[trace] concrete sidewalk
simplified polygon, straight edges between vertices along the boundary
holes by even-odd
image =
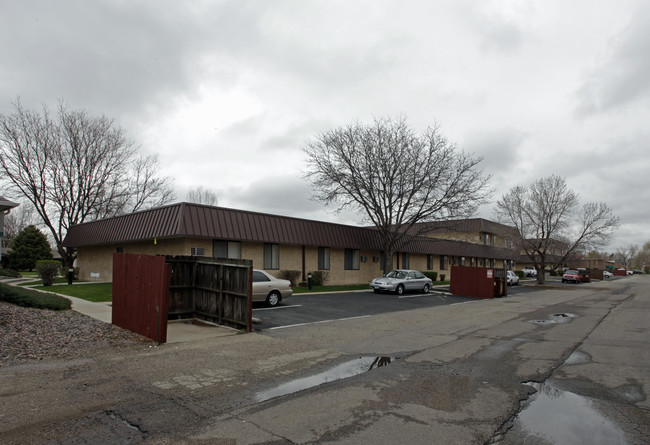
[[[237,335],[240,331],[228,327],[215,325],[207,323],[195,324],[190,320],[173,320],[168,322],[167,333],[167,343],[177,343],[200,340],[202,339],[223,337],[233,335]],[[112,323],[112,302],[92,302],[52,291],[45,291],[68,299],[72,304],[71,309],[82,314],[106,323]],[[15,286],[23,282],[34,281],[34,278],[18,278],[0,277],[0,282],[9,285]],[[73,285],[83,285],[83,283],[76,283]],[[40,290],[32,289],[33,290],[41,292]],[[52,287],[56,289],[56,285]]]
[[[215,338],[236,335],[240,332],[235,329],[206,323],[195,324],[190,320],[170,320],[167,326],[167,343],[176,343],[199,340],[209,338]],[[112,306],[110,302],[95,303],[74,297],[58,294],[72,301],[72,310],[107,323],[112,323]]]

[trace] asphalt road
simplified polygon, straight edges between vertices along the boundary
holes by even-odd
[[[255,333],[120,351],[87,351],[71,360],[45,360],[0,368],[0,444],[93,444],[118,443],[193,444],[357,444],[361,443],[458,444],[650,444],[650,325],[650,276],[636,276],[614,281],[531,289],[512,287],[509,298],[466,300],[433,294],[400,299],[393,295],[355,294],[312,295],[287,299],[287,307],[267,312],[288,318]],[[314,300],[321,306],[319,318],[311,321],[295,305]],[[357,319],[348,309],[359,303]],[[364,311],[381,307],[385,312],[368,314]],[[348,372],[358,365],[366,370],[361,373]]]

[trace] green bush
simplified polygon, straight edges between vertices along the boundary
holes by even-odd
[[[329,272],[323,271],[315,271],[311,273],[312,275],[312,285],[315,286],[323,286],[325,282],[329,279]]]
[[[38,275],[42,280],[44,286],[51,286],[54,282],[55,278],[59,275],[61,267],[60,261],[52,260],[40,260],[36,262],[36,271]]]
[[[20,273],[14,270],[10,269],[4,269],[0,268],[0,276],[12,277],[17,278],[21,276]]]
[[[33,271],[35,264],[38,260],[51,260],[52,256],[51,247],[45,235],[37,229],[33,224],[22,229],[14,238],[11,246],[12,252],[9,258],[10,263],[10,267],[16,270],[24,270]]]
[[[514,272],[516,273],[516,274],[520,280],[524,279],[524,274],[523,270],[519,270]]]
[[[437,272],[433,271],[426,271],[422,273],[429,278],[434,282],[438,281],[437,280]]]
[[[279,272],[280,278],[285,279],[290,281],[292,286],[296,288],[296,283],[298,278],[301,276],[301,272],[297,270],[283,270]]]
[[[71,301],[66,298],[57,295],[47,294],[23,288],[10,286],[0,283],[0,300],[8,302],[20,306],[54,310],[66,310],[71,308]]]

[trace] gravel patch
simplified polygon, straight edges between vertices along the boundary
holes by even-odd
[[[49,358],[68,358],[83,355],[91,350],[103,348],[112,348],[116,349],[137,346],[145,346],[153,344],[151,340],[127,330],[92,318],[71,310],[55,311],[23,307],[0,301],[0,367],[8,365]]]

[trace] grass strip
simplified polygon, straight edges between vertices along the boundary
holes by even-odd
[[[66,310],[71,308],[71,301],[61,296],[51,294],[47,294],[27,289],[10,286],[0,283],[0,300],[24,307],[30,307],[42,309],[61,310]]]
[[[49,291],[82,299],[92,302],[108,302],[112,301],[112,283],[91,283],[87,284],[66,285],[52,286],[38,286],[33,289],[37,289]]]

